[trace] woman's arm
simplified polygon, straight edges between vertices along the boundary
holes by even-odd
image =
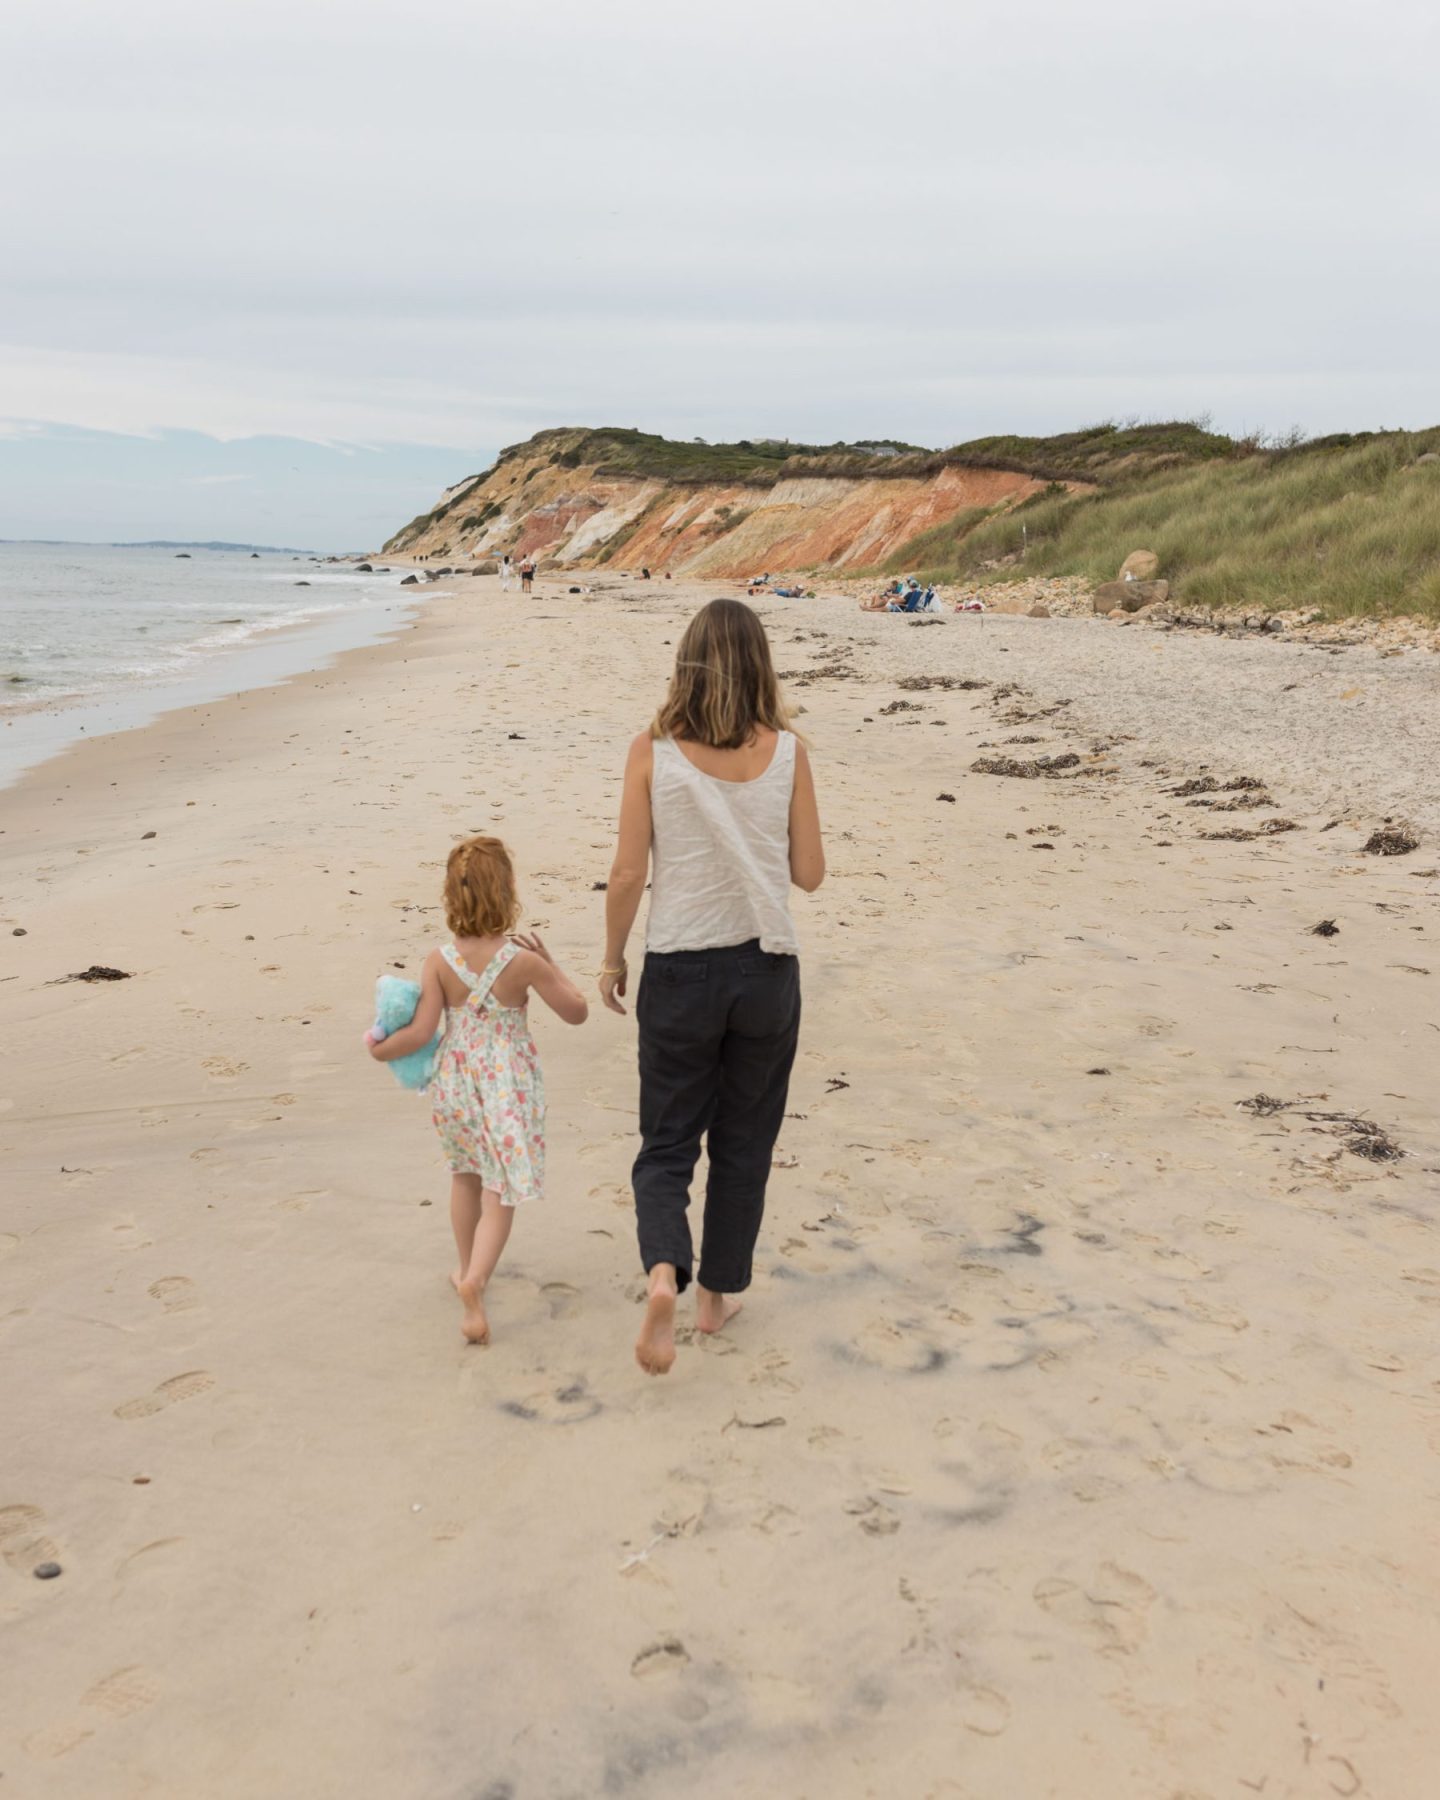
[[[796,741],[796,764],[789,819],[790,851],[790,868],[792,882],[806,892],[814,892],[822,882],[826,871],[825,856],[812,770],[805,746]]]
[[[643,894],[648,872],[653,830],[651,803],[651,780],[653,768],[653,743],[647,732],[634,739],[627,758],[621,804],[617,845],[606,894],[606,942],[603,967],[607,972],[599,976],[601,995],[608,1009],[621,1013],[627,1010],[618,1003],[628,987],[625,952]]]
[[[434,1037],[444,1010],[444,996],[440,973],[443,961],[438,951],[432,951],[422,968],[420,997],[415,1015],[410,1023],[370,1046],[370,1054],[376,1061],[389,1062],[426,1047]]]

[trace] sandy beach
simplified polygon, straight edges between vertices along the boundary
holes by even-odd
[[[798,903],[807,1015],[753,1288],[724,1336],[683,1342],[674,1374],[648,1382],[630,1358],[642,1291],[627,1179],[635,1144],[634,1023],[598,1011],[580,1032],[537,1019],[550,1093],[550,1197],[519,1220],[492,1290],[493,1346],[468,1349],[457,1330],[443,1164],[424,1107],[360,1051],[375,975],[415,968],[441,936],[439,876],[454,837],[494,829],[514,847],[530,924],[592,992],[624,746],[654,710],[684,617],[720,585],[599,580],[588,597],[551,575],[527,598],[480,577],[422,594],[416,622],[322,670],[67,750],[0,798],[0,1076],[3,1578],[8,1677],[0,1772],[10,1800],[582,1800],[598,1794],[993,1800],[1419,1800],[1440,1753],[1431,1689],[1440,1651],[1436,1059],[1440,1059],[1440,658],[1003,617],[916,624],[835,601],[758,602],[813,750],[832,874]],[[1420,839],[1410,855],[1363,853],[1387,819]],[[1026,777],[975,771],[976,759],[1062,760]],[[64,981],[97,964],[130,980]]]

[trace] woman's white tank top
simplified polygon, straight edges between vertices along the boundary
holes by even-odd
[[[654,743],[651,794],[653,837],[651,899],[647,924],[647,949],[658,953],[726,947],[758,939],[763,951],[796,955],[799,945],[789,910],[790,876],[789,818],[795,771],[795,736],[781,731],[769,767],[759,776],[741,783],[723,780],[700,771],[670,737]]]

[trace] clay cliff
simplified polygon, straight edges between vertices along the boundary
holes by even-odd
[[[569,567],[606,566],[732,579],[761,571],[881,568],[925,536],[950,527],[957,533],[1049,487],[1086,488],[1096,476],[997,451],[932,452],[894,443],[816,447],[779,444],[687,445],[633,431],[558,428],[503,451],[492,468],[448,488],[432,511],[412,521],[387,542],[385,552],[485,558],[505,553]]]

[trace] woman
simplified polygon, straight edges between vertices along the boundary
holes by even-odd
[[[791,883],[813,893],[824,877],[825,861],[812,775],[805,748],[789,729],[764,629],[754,611],[736,599],[718,599],[699,611],[682,637],[668,693],[652,726],[631,744],[625,775],[617,850],[608,886],[606,955],[599,979],[605,1006],[620,1013],[628,981],[625,951],[653,859],[646,957],[638,1001],[641,1149],[632,1171],[640,1248],[650,1287],[635,1358],[649,1374],[666,1374],[675,1361],[674,1306],[693,1274],[688,1192],[703,1135],[710,1159],[695,1315],[700,1331],[717,1332],[740,1308],[736,1295],[748,1288],[773,1149],[784,1113],[800,1018],[798,945],[788,903]]]

